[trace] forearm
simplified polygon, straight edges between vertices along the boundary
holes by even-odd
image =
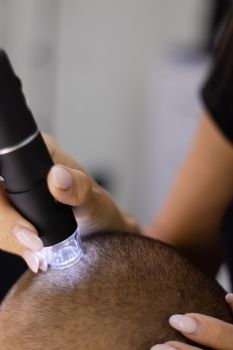
[[[210,275],[214,277],[218,271],[219,267],[223,260],[223,245],[222,236],[220,230],[214,231],[197,232],[192,230],[183,230],[174,224],[174,230],[170,227],[168,228],[162,218],[157,217],[157,218],[146,232],[148,234],[152,237],[166,242],[171,244],[177,247],[181,253],[185,256],[197,266],[204,271]]]
[[[217,267],[221,260],[222,254],[222,240],[220,230],[221,221],[226,208],[233,196],[233,147],[224,137],[219,131],[209,116],[206,113],[203,117],[191,148],[173,184],[169,194],[161,208],[153,220],[149,228],[149,234],[154,237],[171,243],[175,245],[179,248],[193,261],[203,269],[212,274],[216,272]]]

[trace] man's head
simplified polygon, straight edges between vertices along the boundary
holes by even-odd
[[[85,238],[84,243],[86,253],[80,262],[68,269],[57,271],[52,270],[36,275],[27,272],[14,287],[2,305],[0,312],[0,350],[42,349],[55,350],[61,349],[98,350],[110,349],[133,350],[148,350],[152,345],[170,340],[185,340],[182,336],[171,328],[168,323],[169,316],[175,313],[197,312],[207,314],[229,322],[233,319],[224,299],[224,292],[215,282],[197,270],[186,260],[177,253],[175,249],[160,242],[130,234],[110,233],[112,234],[98,234]]]

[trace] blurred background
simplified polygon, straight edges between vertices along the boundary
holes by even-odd
[[[147,223],[154,213],[160,206],[169,189],[170,184],[183,158],[197,126],[201,107],[198,96],[198,92],[206,74],[214,43],[232,3],[231,1],[197,0],[19,0],[0,0],[0,46],[7,50],[17,73],[21,77],[28,102],[42,130],[53,135],[58,142],[105,186],[112,194],[120,206],[133,214],[142,223]]]

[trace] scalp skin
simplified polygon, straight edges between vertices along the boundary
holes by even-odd
[[[98,234],[85,238],[84,243],[86,253],[80,262],[68,269],[57,271],[50,270],[46,273],[41,273],[37,275],[27,272],[13,288],[3,303],[0,310],[0,350],[21,350],[25,349],[36,350],[42,349],[55,350],[61,349],[74,350],[95,350],[114,349],[128,350],[133,349],[140,350],[149,349],[152,345],[170,340],[184,340],[183,336],[171,328],[168,323],[169,316],[175,313],[184,313],[195,312],[202,313],[231,322],[232,315],[224,299],[225,294],[221,287],[214,281],[200,272],[194,267],[173,248],[163,243],[131,234],[107,233],[109,234]]]

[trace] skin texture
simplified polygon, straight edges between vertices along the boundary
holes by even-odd
[[[197,333],[191,334],[183,333],[186,337],[198,343],[203,345],[208,346],[213,349],[226,350],[233,350],[233,327],[231,324],[224,322],[218,320],[204,315],[196,314],[189,314],[199,323],[199,329]],[[166,344],[174,347],[181,350],[194,350],[199,348],[180,343],[180,342],[171,341],[166,343]],[[233,303],[232,300],[230,304],[233,312]],[[222,336],[224,333],[226,336],[223,340]]]
[[[135,235],[108,232],[103,234],[96,234],[88,237],[83,241],[86,254],[79,263],[66,270],[55,271],[50,270],[46,273],[35,275],[28,273],[17,283],[1,306],[0,313],[0,349],[5,350],[22,349],[38,350],[42,348],[52,350],[62,349],[97,350],[111,349],[132,350],[148,350],[153,344],[174,339],[181,341],[186,341],[184,337],[170,327],[167,321],[171,313],[181,312],[185,313],[194,311],[217,317],[229,322],[233,321],[232,315],[224,299],[224,291],[211,279],[196,269],[173,248],[158,241]],[[199,294],[201,290],[201,299]]]
[[[221,249],[222,245],[220,227],[222,216],[233,195],[233,147],[225,138],[214,124],[207,112],[204,112],[191,149],[188,154],[171,189],[170,193],[160,211],[155,217],[149,228],[144,233],[154,238],[158,238],[176,245],[188,257],[196,264],[213,275],[221,261]],[[117,207],[107,193],[97,186],[86,172],[57,146],[51,138],[45,135],[45,139],[55,163],[62,164],[72,177],[72,185],[66,189],[55,186],[50,172],[48,179],[48,185],[55,198],[62,202],[78,206],[76,213],[82,224],[84,231],[92,230],[92,231],[111,228],[132,231],[138,230],[137,224]],[[12,231],[15,226],[22,226],[32,230],[32,234],[36,234],[35,230],[31,224],[25,221],[10,205],[5,196],[3,188],[0,187],[1,194],[0,199],[0,225],[1,229],[0,242],[0,248],[14,253],[23,254],[25,247],[12,235]],[[221,335],[221,339],[227,339],[229,328],[224,328]],[[83,190],[79,192],[76,187],[81,182]],[[213,324],[213,332],[215,329],[214,324],[210,320],[209,325]],[[36,261],[36,264],[42,266],[42,262]],[[32,247],[28,250],[33,254]]]

